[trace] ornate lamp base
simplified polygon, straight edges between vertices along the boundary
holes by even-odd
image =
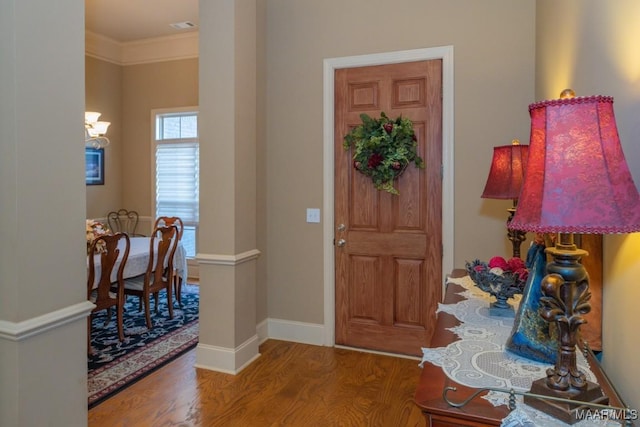
[[[521,253],[520,251],[521,245],[526,239],[526,232],[519,230],[513,230],[508,228],[507,233],[508,240],[512,242],[512,256],[517,258],[521,258]],[[514,200],[514,206],[508,209],[509,216],[507,220],[507,228],[513,217],[515,213],[517,201]]]
[[[603,394],[602,390],[599,385],[589,381],[586,382],[586,386],[583,390],[572,389],[565,391],[555,390],[547,386],[547,378],[543,378],[533,382],[529,393],[543,395],[552,398],[554,397],[584,402],[595,403],[605,405],[609,403],[609,398]],[[580,420],[577,414],[583,410],[591,409],[590,407],[579,403],[573,404],[562,401],[555,401],[547,399],[539,399],[525,394],[524,402],[528,405],[546,413],[568,424],[573,424]]]
[[[524,399],[526,403],[549,414],[569,424],[577,422],[576,412],[582,408],[579,403],[575,404],[553,401],[554,397],[585,402],[608,404],[608,398],[604,396],[600,386],[587,380],[584,373],[579,370],[576,364],[576,350],[578,339],[579,327],[586,322],[583,316],[590,311],[589,277],[584,267],[580,262],[581,257],[589,254],[585,251],[577,248],[573,241],[573,234],[560,233],[560,238],[555,247],[546,250],[554,259],[547,266],[547,275],[542,279],[541,286],[542,294],[539,311],[540,315],[546,322],[556,322],[559,342],[556,362],[554,368],[547,369],[547,377],[537,380],[532,384],[531,393],[550,397],[548,401],[529,397]]]

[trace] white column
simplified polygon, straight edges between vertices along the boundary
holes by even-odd
[[[197,350],[197,366],[235,374],[259,355],[256,328],[256,260],[259,253],[256,246],[256,0],[224,0],[216,1],[200,0],[200,10],[199,130],[200,134],[200,216],[198,261],[200,274],[200,338]]]
[[[92,306],[86,299],[86,259],[84,237],[85,196],[83,128],[84,91],[84,4],[82,0],[62,0],[53,4],[48,0],[3,0],[0,4],[0,424],[4,427],[57,426],[82,426],[87,424],[87,399],[86,316]]]

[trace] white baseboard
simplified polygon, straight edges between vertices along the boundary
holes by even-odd
[[[256,326],[256,332],[259,339],[259,344],[263,343],[270,338],[268,332],[268,325],[269,319],[265,319]]]
[[[268,339],[273,339],[321,346],[324,345],[324,325],[276,319],[265,319],[256,326],[256,334],[244,343],[234,349],[202,344],[198,344],[196,351],[196,360],[195,367],[231,374],[237,374],[260,356],[258,346]]]
[[[324,346],[324,325],[270,318],[258,324],[258,334],[261,338],[261,342],[269,338],[281,340],[321,346]]]
[[[260,356],[258,345],[258,336],[255,335],[236,348],[227,348],[202,344],[198,344],[196,351],[196,360],[195,367],[235,375],[241,371]]]
[[[324,340],[325,329],[323,324],[316,324],[268,318],[259,323],[256,327],[260,345],[268,339],[275,339],[279,340],[313,345],[324,346],[328,345]],[[341,348],[350,350],[415,360],[421,360],[420,357],[379,351],[339,345],[330,345],[337,348]]]

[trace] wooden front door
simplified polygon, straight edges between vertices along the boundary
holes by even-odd
[[[434,327],[437,304],[441,299],[442,279],[442,60],[424,61],[336,70],[335,78],[335,225],[336,344],[402,354],[421,355],[421,347],[428,346]],[[395,184],[399,196],[377,190],[370,179],[353,168],[352,153],[342,146],[345,134],[361,123],[360,114],[365,113],[377,119],[383,111],[391,120],[401,115],[412,120],[418,143],[418,152],[426,164],[425,169],[418,169],[411,163]]]

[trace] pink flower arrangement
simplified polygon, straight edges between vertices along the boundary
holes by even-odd
[[[108,227],[100,222],[88,219],[86,221],[86,234],[87,248],[87,252],[89,252],[92,242],[98,237],[102,235],[110,234]],[[99,242],[95,249],[99,253],[105,251],[104,242]]]
[[[503,270],[507,270],[508,268],[508,263],[504,258],[497,256],[492,258],[491,258],[488,263],[489,267],[492,268],[499,268]]]
[[[499,256],[497,256],[490,259],[488,263],[491,272],[500,276],[502,276],[506,273],[511,273],[516,276],[518,281],[526,282],[528,275],[528,271],[523,260],[517,257],[514,257],[507,260]]]

